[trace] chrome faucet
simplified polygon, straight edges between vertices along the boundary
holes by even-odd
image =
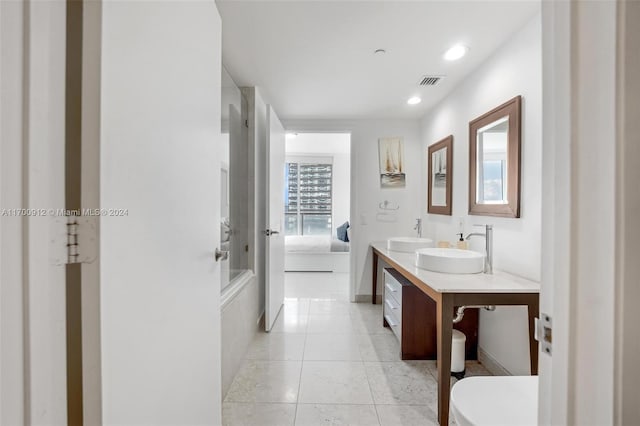
[[[493,256],[493,225],[486,224],[488,225],[473,225],[476,226],[485,226],[485,233],[471,233],[467,235],[465,239],[468,240],[474,236],[481,236],[485,238],[486,246],[486,255],[484,269],[484,274],[492,274]]]
[[[422,236],[422,220],[421,218],[417,218],[416,220],[416,224],[413,229],[417,231],[417,235],[420,239]]]

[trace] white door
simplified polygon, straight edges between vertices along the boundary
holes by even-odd
[[[637,123],[637,107],[629,108],[628,100],[637,101],[637,62],[638,31],[635,25],[640,9],[631,2],[543,2],[543,226],[541,312],[551,315],[553,328],[552,353],[540,356],[539,424],[638,424],[637,355],[625,359],[623,349],[626,344],[637,348],[637,321],[632,322],[629,336],[625,333],[623,315],[636,309],[627,309],[625,303],[634,304],[638,298],[626,297],[625,290],[637,289],[637,274],[625,275],[625,261],[637,262],[637,252],[628,251],[622,244],[635,242],[627,217],[637,224],[637,178],[628,179],[638,159],[628,147],[637,147],[636,130],[631,137],[626,133],[629,123]]]
[[[124,209],[124,214],[102,216],[100,231],[102,354],[102,408],[104,424],[191,425],[220,424],[221,387],[220,342],[220,262],[214,261],[214,251],[220,244],[220,176],[219,147],[221,140],[221,22],[214,2],[104,2],[102,7],[101,106],[101,208]]]
[[[66,266],[56,259],[58,252],[66,253],[66,226],[56,210],[65,207],[65,2],[33,2],[27,8],[23,2],[0,2],[0,122],[0,240],[0,333],[2,340],[0,347],[0,424],[67,424],[66,312],[65,308]]]
[[[268,227],[265,233],[266,243],[265,275],[266,279],[265,304],[265,331],[270,331],[284,302],[284,231],[283,227],[284,213],[284,175],[285,153],[285,131],[280,121],[271,106],[267,106],[267,202],[266,223]]]

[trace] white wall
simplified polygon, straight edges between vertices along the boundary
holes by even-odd
[[[251,275],[247,280],[240,291],[228,301],[223,300],[221,318],[222,323],[221,332],[222,353],[221,358],[221,395],[224,399],[236,375],[244,362],[248,348],[258,331],[258,319],[261,315],[259,299],[259,291],[256,277]]]
[[[286,157],[308,156],[319,157],[327,156],[333,158],[332,215],[332,236],[336,237],[336,229],[350,219],[350,198],[351,194],[350,181],[351,172],[350,149],[350,135],[346,133],[301,133],[294,137],[287,137],[286,144]]]
[[[428,146],[453,133],[454,139],[452,216],[425,215],[425,234],[438,240],[454,241],[462,217],[466,233],[471,232],[474,224],[494,224],[494,267],[536,281],[540,281],[541,213],[542,98],[541,91],[541,19],[539,14],[519,32],[515,34],[422,120],[422,148],[420,158],[425,158]],[[520,219],[468,216],[468,157],[469,147],[468,122],[517,95],[522,95],[521,214]],[[512,374],[529,374],[529,364],[526,307],[502,307],[493,312],[481,311],[479,339],[479,346]],[[422,178],[421,188],[427,188],[427,161],[423,161],[421,174]],[[484,239],[472,239],[470,248],[484,251]],[[426,191],[421,191],[422,205],[426,204]]]
[[[220,140],[221,21],[214,2],[129,2],[107,1],[102,4],[102,39],[101,208],[128,208],[128,217],[101,217],[101,296],[103,407],[103,423],[107,425],[190,425],[221,424],[220,342],[220,266],[213,261],[213,251],[219,243],[219,164],[218,147]]]
[[[332,236],[335,237],[337,236],[336,232],[337,228],[347,221],[351,222],[350,207],[350,203],[351,187],[350,183],[351,173],[350,169],[351,163],[350,153],[333,153],[333,180],[332,195],[333,199],[332,210]]]
[[[393,236],[406,236],[414,234],[413,227],[416,218],[420,217],[422,211],[426,209],[418,196],[423,190],[421,179],[422,145],[420,135],[420,124],[418,120],[388,120],[381,119],[348,121],[338,120],[282,120],[285,127],[288,131],[311,132],[351,132],[351,221],[352,225],[351,264],[351,272],[355,285],[355,299],[365,301],[370,300],[372,269],[369,244],[374,241],[381,241]],[[403,137],[406,163],[406,188],[398,189],[380,189],[378,150],[378,138],[394,136]],[[396,221],[391,223],[376,221],[376,214],[380,211],[378,205],[385,200],[398,204],[400,208],[396,213]]]

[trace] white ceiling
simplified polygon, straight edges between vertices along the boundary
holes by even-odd
[[[346,154],[350,153],[350,134],[346,133],[298,133],[294,134],[288,134],[285,143],[285,152],[289,154],[299,154],[303,153],[308,154],[332,154],[339,153]]]
[[[218,0],[217,4],[223,21],[223,62],[239,86],[258,86],[283,119],[321,119],[388,118],[417,118],[423,115],[539,11],[540,1],[387,1],[270,1]],[[468,55],[456,62],[447,62],[441,57],[447,48],[459,41],[470,48]],[[419,87],[418,83],[424,74],[447,76],[436,87]],[[422,103],[416,106],[408,106],[405,100],[414,95],[422,96]],[[385,55],[374,55],[373,51],[379,48],[387,49]]]

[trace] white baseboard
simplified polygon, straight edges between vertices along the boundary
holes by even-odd
[[[511,376],[512,374],[505,368],[494,358],[480,347],[478,347],[478,360],[492,375],[497,376]]]

